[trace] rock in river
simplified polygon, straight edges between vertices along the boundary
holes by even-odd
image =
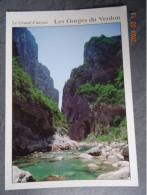
[[[128,178],[130,174],[129,167],[123,167],[125,168],[121,168],[120,170],[114,172],[110,172],[105,174],[102,174],[97,177],[97,180],[117,180],[124,179],[128,179]]]
[[[43,181],[56,181],[65,180],[65,177],[60,175],[49,175],[49,176],[43,179]]]
[[[99,168],[96,164],[92,163],[90,164],[88,164],[88,168],[94,170]]]
[[[13,183],[18,183],[31,182],[35,181],[30,173],[31,172],[20,170],[17,166],[13,166],[13,173],[12,171],[13,175]]]
[[[86,154],[89,154],[93,156],[100,156],[102,153],[99,147],[96,147],[92,148],[90,150],[86,151]]]
[[[55,159],[59,160],[62,160],[63,158],[63,156],[60,156]]]
[[[94,158],[90,155],[85,153],[82,154],[78,157],[85,159],[90,159]]]

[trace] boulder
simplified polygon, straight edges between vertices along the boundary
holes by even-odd
[[[84,153],[80,155],[79,158],[88,159],[92,159],[93,157],[91,155]]]
[[[118,159],[116,154],[112,154],[114,155],[110,155],[109,154],[108,159],[111,163],[115,163],[119,161],[119,159]]]
[[[128,161],[120,161],[117,163],[117,167],[129,167],[130,166]]]
[[[63,158],[63,156],[60,156],[55,159],[59,160],[62,160]]]
[[[108,146],[107,146],[105,150],[107,152],[111,152],[112,150],[112,148]]]
[[[67,179],[63,176],[57,175],[49,175],[49,176],[43,179],[43,181],[57,181],[63,180]]]
[[[104,149],[102,152],[102,156],[104,156],[105,158],[109,158],[107,157],[111,154],[110,153],[105,151]]]
[[[94,170],[99,168],[96,164],[92,163],[90,164],[88,164],[88,168]]]
[[[111,165],[113,163],[106,161],[105,160],[104,164],[108,164]]]
[[[120,160],[124,160],[124,156],[120,155],[122,154],[117,154],[117,158]]]
[[[121,149],[127,144],[125,143],[120,143],[119,146],[120,150]]]
[[[111,148],[112,146],[112,148],[116,147],[116,142],[112,142],[110,145]]]
[[[31,174],[29,173],[31,172],[20,170],[17,166],[13,166],[12,169],[12,176],[13,174],[12,179],[13,183],[20,183],[31,182],[35,181]]]
[[[99,147],[95,147],[93,148],[89,149],[91,150],[86,151],[86,154],[89,154],[93,156],[100,156],[102,153],[101,149]]]
[[[99,155],[101,156],[98,156],[98,159],[102,160],[102,161],[106,159],[103,155]]]
[[[129,151],[128,144],[124,146],[122,150],[122,154],[127,161],[129,158]]]
[[[129,167],[123,167],[125,168],[121,168],[120,170],[114,172],[110,172],[105,174],[102,174],[97,177],[97,180],[117,180],[124,179],[128,179],[128,178],[130,174],[130,172]]]
[[[99,147],[101,149],[105,146],[101,143],[96,146]]]
[[[119,148],[113,148],[112,151],[112,153],[118,153],[119,152]]]
[[[52,151],[61,150],[75,149],[79,148],[79,143],[73,140],[72,140],[67,136],[62,136],[57,133],[56,134],[52,136],[52,147],[51,145],[52,149],[51,149]]]

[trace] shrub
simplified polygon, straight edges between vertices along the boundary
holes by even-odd
[[[120,125],[121,121],[122,121],[122,117],[120,116],[115,116],[114,120],[113,121],[113,126],[116,127],[119,125]]]
[[[127,130],[126,122],[126,118],[121,119],[123,118],[120,117],[119,116],[115,117],[113,124],[110,128],[108,133],[101,135],[100,133],[97,137],[97,141],[99,142],[106,141],[123,140],[127,140],[128,139]],[[118,118],[120,123],[119,125],[116,125],[116,123],[114,122],[118,121]],[[114,126],[115,123],[116,126]]]
[[[122,50],[120,50],[117,52],[117,56],[122,55]]]

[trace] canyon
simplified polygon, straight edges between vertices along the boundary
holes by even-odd
[[[120,67],[122,63],[121,46],[121,36],[116,36],[109,38],[102,36],[101,38],[93,37],[85,44],[84,49],[84,61],[82,65],[72,70],[70,77],[65,86],[63,90],[63,97],[62,112],[67,118],[70,129],[69,135],[72,139],[77,140],[81,140],[86,138],[91,132],[95,132],[104,134],[105,133],[104,129],[109,129],[113,122],[116,116],[125,117],[125,104],[112,105],[108,103],[104,102],[100,102],[93,104],[97,100],[98,96],[95,91],[91,92],[80,93],[76,93],[78,88],[82,86],[84,87],[81,91],[86,89],[86,88],[94,86],[98,83],[105,85],[109,82],[109,83],[114,84],[118,73],[117,72]],[[113,98],[112,94],[110,98]]]
[[[84,54],[83,65],[73,69],[69,78],[65,84],[63,91],[62,110],[58,109],[59,94],[58,90],[54,88],[54,82],[50,75],[48,68],[38,61],[38,46],[34,37],[27,28],[13,28],[13,111],[12,115],[13,119],[12,142],[13,174],[13,182],[52,181],[78,179],[129,179],[130,175],[129,166],[129,152],[127,140],[126,115],[123,79],[121,36],[107,37],[103,35],[99,37],[91,37],[89,41],[84,44]],[[57,169],[52,164],[62,168]],[[44,173],[44,168],[49,171]]]
[[[27,28],[13,28],[13,56],[18,56],[18,57],[20,61],[23,65],[24,71],[26,71],[32,78],[37,88],[41,90],[46,96],[51,96],[58,104],[59,100],[59,94],[58,90],[54,88],[54,82],[50,75],[50,70],[49,72],[48,68],[38,61],[38,46],[34,37]]]

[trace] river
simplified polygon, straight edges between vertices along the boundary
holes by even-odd
[[[21,169],[30,172],[35,180],[36,181],[45,181],[64,180],[95,180],[100,174],[105,173],[116,170],[117,169],[112,166],[113,165],[107,164],[102,160],[101,160],[97,157],[92,158],[94,159],[83,159],[79,158],[80,154],[85,152],[88,148],[81,148],[83,149],[73,150],[66,150],[62,151],[38,153],[34,153],[30,155],[22,157],[18,157],[14,160],[13,161],[13,165],[17,166]],[[95,169],[92,169],[87,166],[90,164],[93,163],[99,167]]]

